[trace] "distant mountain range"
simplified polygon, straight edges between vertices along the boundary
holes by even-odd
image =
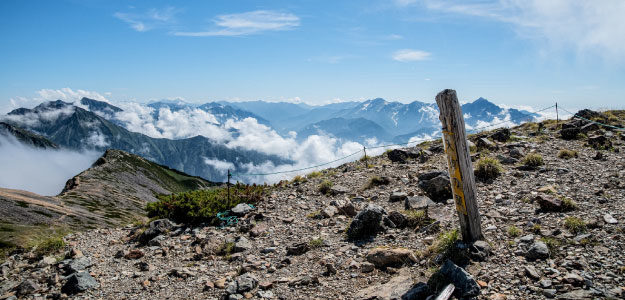
[[[223,181],[225,177],[224,163],[240,171],[269,162],[275,165],[293,162],[285,158],[256,151],[252,144],[245,148],[226,146],[225,142],[211,139],[194,132],[174,139],[158,138],[129,130],[128,121],[119,117],[123,109],[106,102],[83,98],[76,105],[58,100],[43,103],[32,109],[20,108],[12,111],[2,119],[5,127],[24,128],[49,139],[53,144],[72,149],[95,149],[101,151],[111,148],[123,150],[141,156],[168,167],[213,181]],[[368,144],[392,142],[397,143],[406,142],[414,137],[431,136],[440,132],[437,104],[416,101],[406,104],[377,98],[361,102],[347,102],[316,106],[283,102],[276,103],[261,101],[235,102],[211,102],[200,105],[176,101],[158,101],[145,104],[154,123],[149,125],[157,129],[164,112],[172,119],[172,112],[192,112],[201,110],[211,117],[208,122],[220,130],[224,130],[233,138],[238,137],[238,128],[223,126],[230,120],[239,121],[252,118],[286,138],[295,136],[301,141],[312,135],[328,135],[344,141],[352,141]],[[466,124],[472,127],[500,120],[510,120],[516,123],[533,118],[537,115],[522,110],[502,108],[480,97],[473,102],[462,105]]]
[[[15,127],[20,127],[41,134],[57,145],[71,149],[92,149],[103,151],[110,148],[123,150],[146,158],[158,163],[183,172],[213,181],[224,181],[225,171],[206,163],[206,159],[230,162],[235,168],[244,169],[246,164],[261,164],[270,161],[276,164],[286,163],[290,161],[273,155],[269,155],[254,151],[237,148],[230,148],[202,136],[198,136],[176,140],[160,138],[153,138],[146,135],[130,131],[118,125],[95,113],[59,100],[43,103],[32,109],[21,108],[11,111],[3,121]],[[120,108],[99,101],[83,98],[80,103],[89,105],[101,113],[115,111]]]

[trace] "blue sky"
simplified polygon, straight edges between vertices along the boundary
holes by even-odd
[[[443,1],[418,0],[321,1],[29,1],[0,0],[0,83],[0,106],[4,111],[15,106],[29,106],[61,95],[88,96],[115,101],[140,101],[181,98],[189,102],[231,100],[303,101],[312,104],[379,98],[402,102],[419,101],[432,102],[436,93],[445,88],[455,88],[463,101],[484,97],[498,104],[539,107],[548,106],[556,100],[565,107],[625,108],[625,2],[620,0],[588,1],[559,0]]]

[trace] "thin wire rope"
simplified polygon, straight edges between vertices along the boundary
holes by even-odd
[[[414,143],[419,143],[438,140],[443,136],[435,136],[428,139],[412,141],[412,142],[392,144],[383,145],[367,148],[366,147],[362,150],[359,150],[353,153],[326,163],[320,164],[313,166],[298,169],[283,171],[267,173],[246,173],[242,174],[236,173],[231,173],[232,177],[253,176],[264,176],[280,174],[296,172],[312,169],[323,166],[328,165],[347,158],[357,154],[364,151],[364,149],[374,149],[390,147],[395,146],[403,146]],[[512,120],[508,120],[497,123],[472,129],[466,132],[472,132],[499,125],[508,123]],[[535,114],[555,107],[555,104],[537,111],[531,112],[529,113]],[[531,115],[519,112],[521,114],[525,117],[535,117]],[[518,120],[523,118],[514,118],[513,120]]]
[[[559,108],[566,112],[573,115],[573,118],[577,118],[583,120],[593,123],[603,126],[607,127],[621,130],[625,130],[625,128],[623,128],[595,121],[582,117],[577,115],[577,113],[573,113],[563,108]]]

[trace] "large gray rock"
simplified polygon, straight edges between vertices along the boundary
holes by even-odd
[[[409,151],[404,149],[394,149],[387,152],[387,157],[393,162],[404,163],[409,159],[414,159],[420,156],[418,152]]]
[[[252,291],[254,289],[258,286],[258,280],[254,277],[248,274],[243,274],[230,283],[226,288],[226,292],[229,294],[242,294],[246,292]]]
[[[535,242],[527,251],[525,254],[526,258],[531,259],[545,259],[549,257],[549,250],[546,244],[542,242],[538,241],[540,242]]]
[[[480,287],[472,276],[462,268],[456,265],[450,260],[446,260],[440,270],[440,274],[446,277],[450,282],[454,284],[455,288],[454,295],[461,297],[477,297],[480,293]]]
[[[505,142],[509,140],[510,138],[510,130],[507,128],[502,128],[497,130],[492,134],[490,136],[491,139],[501,142]]]
[[[68,277],[66,282],[63,286],[61,290],[64,293],[70,295],[86,291],[86,290],[99,287],[99,285],[95,279],[86,271],[82,271],[73,274]]]
[[[70,274],[82,271],[84,271],[88,268],[92,266],[92,261],[88,258],[83,256],[76,259],[71,260],[65,267],[64,269],[66,274]]]
[[[419,182],[419,187],[434,201],[439,202],[447,200],[452,198],[451,185],[449,176],[447,172],[439,171],[435,171],[433,172],[429,172],[418,176]]]
[[[429,207],[429,206],[433,206],[437,203],[434,202],[429,198],[425,196],[414,196],[412,197],[407,197],[404,202],[404,209],[409,210],[423,210]]]
[[[366,256],[367,261],[373,264],[378,268],[394,267],[399,266],[406,264],[410,265],[417,262],[417,258],[415,256],[413,251],[409,249],[401,248],[393,248],[377,247],[369,250]]]
[[[242,252],[250,249],[253,247],[251,242],[246,238],[242,236],[240,237],[239,237],[235,243],[233,250],[235,252]]]
[[[171,230],[175,226],[172,222],[167,219],[158,219],[150,222],[149,226],[139,237],[139,242],[142,244],[147,244],[151,240],[157,236],[166,233]]]
[[[411,275],[408,271],[403,271],[398,275],[397,275],[384,284],[376,284],[360,291],[355,295],[355,299],[395,300],[408,300],[425,299],[429,291],[425,285],[421,283],[414,284],[414,281]]]
[[[237,216],[243,216],[252,211],[254,209],[249,205],[250,204],[240,203],[231,209],[231,211],[232,213]]]
[[[404,192],[395,191],[390,195],[389,200],[391,202],[398,202],[404,200],[408,198],[408,194]]]
[[[357,212],[356,213],[356,208],[351,201],[347,200],[332,200],[330,204],[336,207],[338,211],[338,213],[344,215],[349,216],[351,217],[356,216]]]
[[[572,140],[577,138],[581,131],[579,127],[572,127],[568,128],[564,128],[560,130],[560,134],[563,139],[568,140]]]
[[[369,204],[365,209],[358,213],[351,223],[347,231],[347,235],[349,239],[358,239],[374,235],[382,229],[381,221],[386,212],[383,208],[377,205],[373,204]]]
[[[38,282],[28,279],[20,283],[16,288],[16,295],[20,297],[23,297],[27,295],[35,292],[39,290],[40,290],[40,286],[36,283]]]

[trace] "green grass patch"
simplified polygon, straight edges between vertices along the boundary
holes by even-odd
[[[483,180],[491,180],[496,178],[502,174],[503,168],[499,160],[491,156],[487,156],[482,158],[477,162],[475,171],[474,172],[476,177]]]
[[[312,248],[319,248],[323,246],[324,244],[324,240],[321,238],[318,238],[310,240],[309,245]]]
[[[543,157],[540,154],[536,153],[529,153],[522,159],[521,163],[526,166],[529,167],[534,167],[532,168],[538,167],[544,165]]]
[[[586,232],[587,228],[586,224],[582,219],[578,217],[571,216],[566,218],[565,217],[564,226],[564,227],[572,233],[575,234]]]
[[[328,180],[324,180],[319,184],[318,189],[318,191],[323,194],[329,194],[333,185],[334,184],[330,181]]]
[[[310,173],[306,176],[306,177],[310,179],[312,179],[317,178],[322,176],[322,173],[318,171],[314,171]]]
[[[522,232],[521,229],[520,229],[515,226],[509,226],[507,230],[507,233],[509,237],[516,237],[520,236]]]
[[[5,223],[0,223],[0,263],[14,250],[18,249],[27,250],[35,249],[36,255],[47,255],[48,252],[57,250],[61,248],[62,237],[70,232],[69,228],[65,226],[45,225],[24,225]]]
[[[578,152],[573,150],[563,149],[558,152],[557,157],[562,159],[566,159],[577,158],[578,156]]]
[[[168,195],[160,195],[158,201],[147,204],[146,209],[149,218],[168,218],[176,222],[189,224],[193,224],[205,222],[216,222],[215,217],[218,213],[230,209],[240,203],[257,204],[266,196],[268,189],[265,185],[246,185],[238,183],[230,187],[230,201],[228,204],[228,193],[225,187],[194,191]]]

